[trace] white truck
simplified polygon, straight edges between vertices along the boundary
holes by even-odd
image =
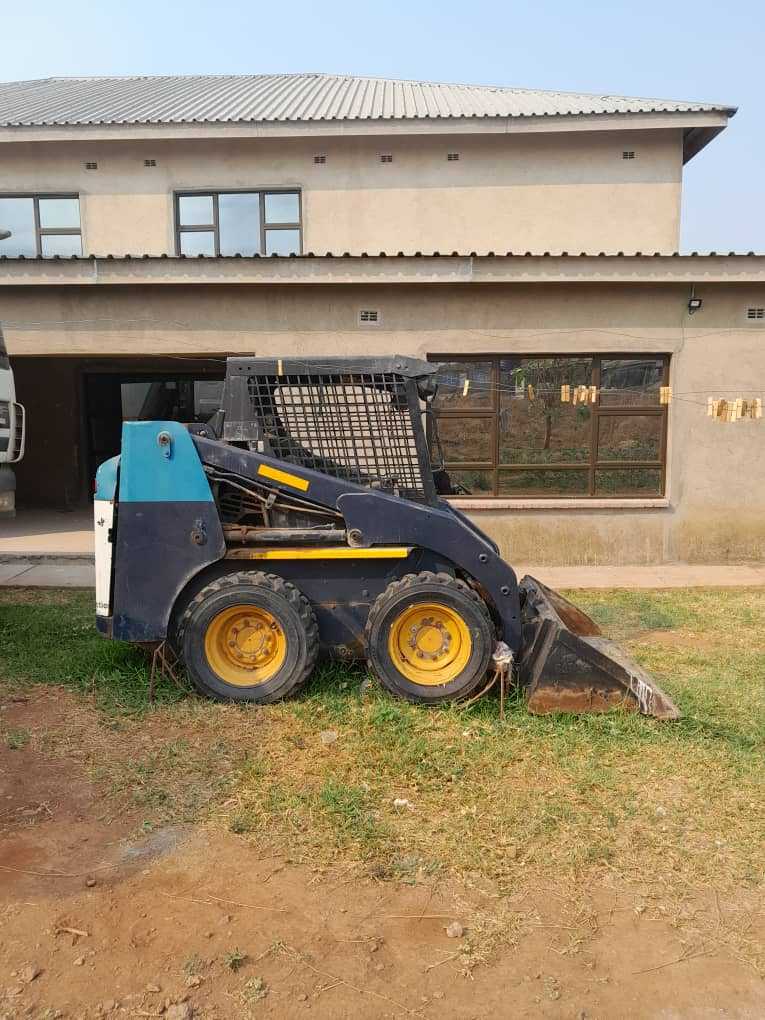
[[[16,480],[12,465],[22,459],[24,453],[25,435],[25,412],[23,406],[16,401],[14,379],[7,352],[1,326],[0,329],[0,518],[15,516],[15,506]]]

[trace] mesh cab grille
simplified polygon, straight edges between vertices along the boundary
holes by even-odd
[[[420,415],[414,383],[392,372],[334,373],[313,372],[304,374],[250,375],[246,382],[253,416],[260,424],[266,452],[277,458],[348,481],[418,500],[426,499],[412,415]]]

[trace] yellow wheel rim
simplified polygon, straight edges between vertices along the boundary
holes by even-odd
[[[229,607],[217,614],[208,625],[205,637],[205,652],[209,665],[222,681],[235,686],[252,686],[264,683],[275,675],[284,663],[287,651],[286,635],[280,623],[271,613],[257,606],[243,604]]]
[[[414,683],[428,686],[443,685],[457,678],[468,664],[472,649],[472,640],[469,627],[459,613],[447,606],[436,603],[418,603],[409,607],[394,620],[391,626],[388,645],[389,655],[396,669],[407,679]]]

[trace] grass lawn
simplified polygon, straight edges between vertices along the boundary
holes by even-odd
[[[423,874],[476,875],[504,894],[526,879],[592,884],[607,873],[646,890],[755,887],[763,882],[765,815],[765,589],[650,592],[575,592],[573,598],[652,672],[684,713],[680,723],[665,723],[618,711],[601,716],[537,717],[527,714],[521,695],[513,696],[504,723],[491,696],[468,708],[424,709],[391,699],[374,684],[360,688],[366,672],[338,666],[323,666],[299,700],[265,708],[216,705],[166,686],[153,707],[146,704],[148,672],[145,656],[130,646],[105,641],[95,634],[90,593],[5,591],[0,592],[0,683],[13,689],[52,683],[73,689],[81,702],[99,706],[98,726],[85,732],[75,717],[62,717],[60,730],[46,735],[50,749],[80,754],[115,806],[139,806],[147,827],[169,819],[204,821],[274,846],[287,847],[295,860],[354,863],[381,877],[414,882]],[[22,733],[2,732],[6,745],[26,739]],[[321,732],[334,730],[338,739],[325,745]]]

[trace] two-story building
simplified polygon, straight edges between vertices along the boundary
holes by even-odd
[[[754,416],[726,422],[707,416],[708,397],[742,401],[752,415],[765,386],[765,258],[754,255],[677,255],[683,166],[722,130],[735,110],[725,105],[303,74],[295,75],[51,79],[0,85],[0,232],[0,315],[28,419],[28,450],[19,472],[19,504],[69,508],[87,502],[96,465],[117,450],[122,420],[139,417],[205,418],[216,406],[224,356],[230,352],[313,356],[399,352],[445,361],[438,404],[444,452],[452,475],[466,490],[458,499],[500,543],[510,559],[552,563],[705,562],[761,558],[765,549],[764,421]]]

